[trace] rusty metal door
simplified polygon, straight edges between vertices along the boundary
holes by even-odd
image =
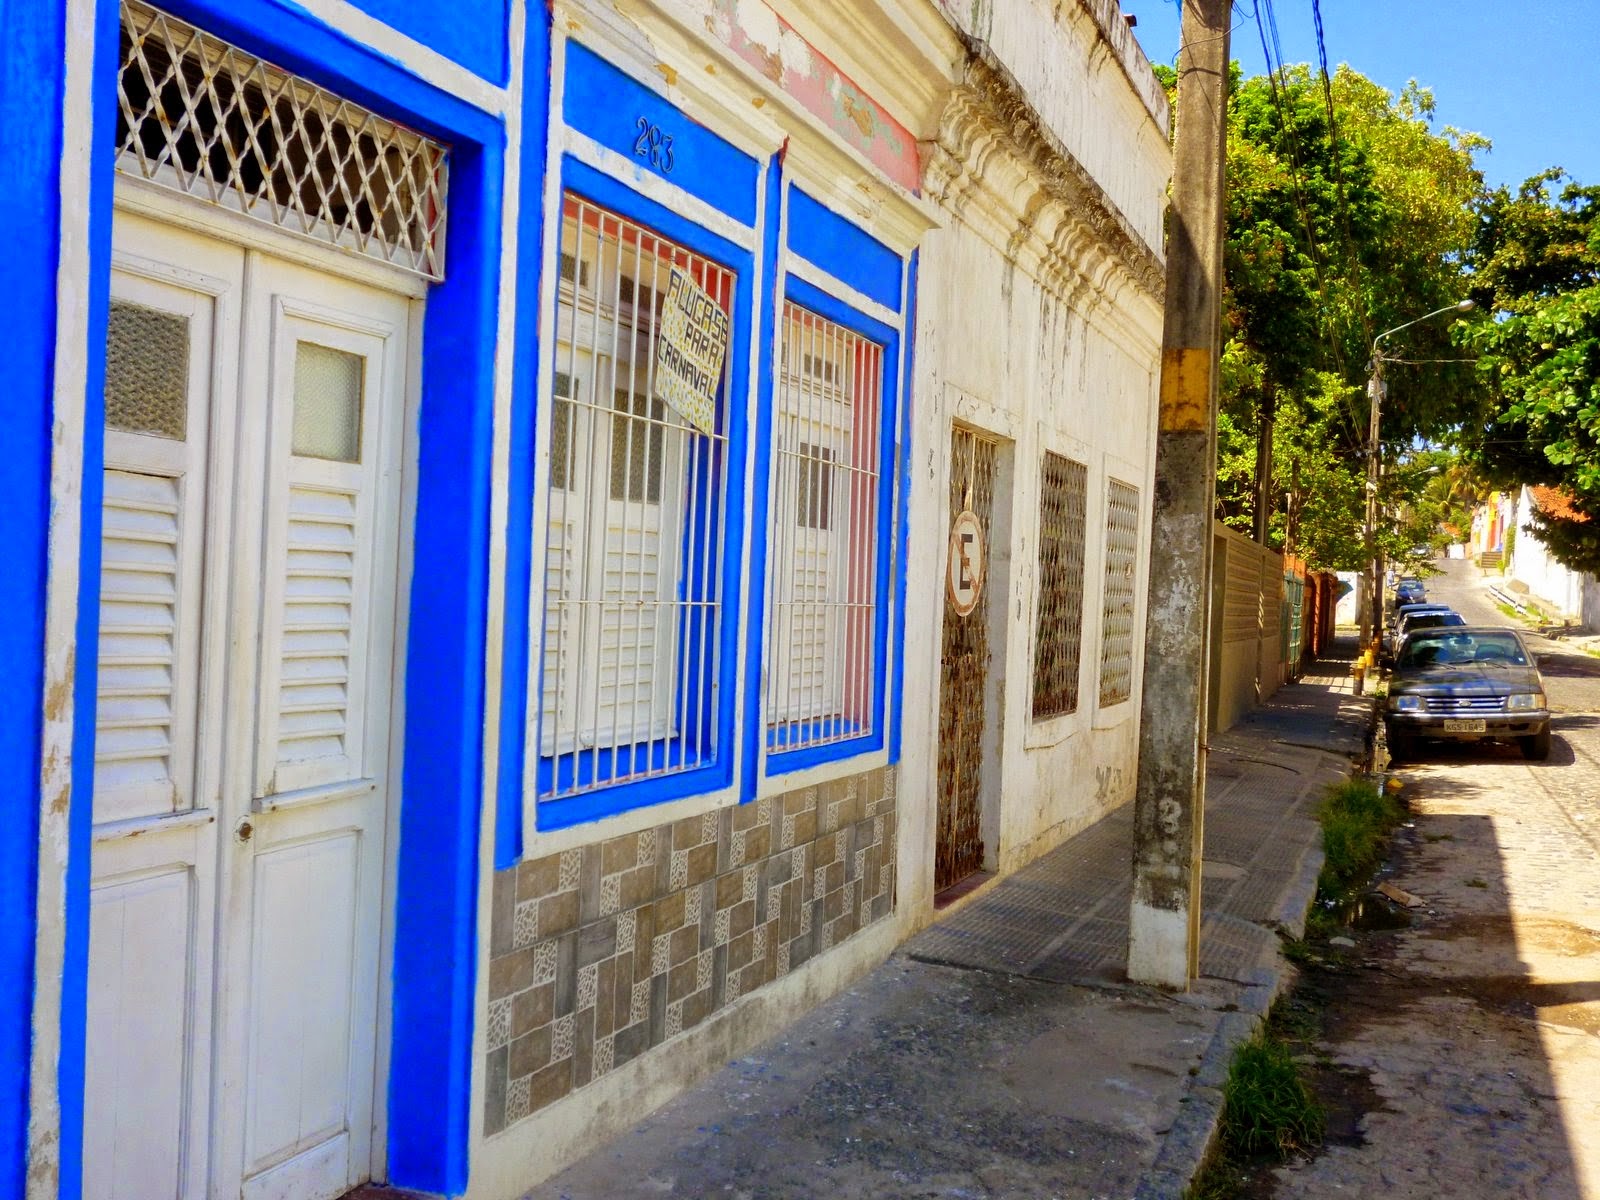
[[[936,843],[935,890],[950,886],[983,868],[984,850],[981,827],[981,779],[990,657],[988,633],[990,588],[985,584],[975,607],[963,616],[946,588],[943,625],[938,758],[938,819]],[[949,518],[951,525],[963,510],[971,510],[984,532],[984,555],[987,560],[991,540],[997,442],[977,432],[958,427],[952,433],[949,491]],[[984,561],[982,577],[989,575]]]

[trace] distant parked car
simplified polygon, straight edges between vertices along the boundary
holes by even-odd
[[[1421,602],[1397,606],[1389,615],[1387,632],[1384,641],[1384,651],[1389,654],[1398,644],[1398,639],[1395,635],[1400,621],[1411,615],[1427,612],[1453,612],[1447,605],[1429,602]]]
[[[1402,644],[1406,636],[1420,629],[1456,626],[1465,626],[1468,622],[1458,613],[1449,609],[1438,609],[1420,608],[1409,611],[1398,618],[1394,636],[1396,646]]]
[[[1403,577],[1396,583],[1395,608],[1406,604],[1422,602],[1425,598],[1425,589],[1420,579],[1413,577]]]
[[[1525,758],[1544,761],[1549,755],[1551,739],[1545,688],[1533,657],[1519,633],[1510,629],[1472,626],[1446,626],[1413,631],[1400,643],[1389,685],[1385,722],[1391,760],[1411,757],[1421,739],[1480,741],[1515,740]]]

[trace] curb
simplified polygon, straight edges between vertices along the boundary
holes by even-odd
[[[1261,969],[1241,996],[1239,1011],[1224,1013],[1184,1094],[1180,1097],[1177,1115],[1165,1135],[1154,1162],[1141,1178],[1133,1194],[1133,1200],[1180,1200],[1210,1154],[1220,1128],[1224,1087],[1235,1050],[1257,1032],[1279,994],[1294,976],[1294,969],[1277,951],[1272,965]],[[1323,853],[1318,849],[1306,859],[1315,857],[1319,870]],[[1315,887],[1315,874],[1305,900],[1308,906]],[[1288,894],[1300,892],[1299,876]]]
[[[1132,1200],[1180,1200],[1214,1148],[1220,1129],[1224,1087],[1235,1050],[1261,1027],[1269,1009],[1296,972],[1278,949],[1271,965],[1263,968],[1254,984],[1246,988],[1238,1011],[1224,1014],[1185,1093],[1180,1097],[1178,1111],[1150,1168],[1139,1178]],[[1306,915],[1315,897],[1318,878],[1325,856],[1318,837],[1306,849],[1298,868],[1266,925],[1289,937],[1303,937]],[[1359,772],[1345,771],[1346,778]]]

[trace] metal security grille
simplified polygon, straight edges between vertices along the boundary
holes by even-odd
[[[1301,671],[1301,661],[1304,649],[1304,620],[1306,605],[1306,580],[1292,565],[1284,572],[1284,587],[1286,628],[1284,642],[1285,658],[1290,678],[1297,678]]]
[[[709,433],[656,396],[657,341],[670,274],[675,267],[707,291],[731,320],[736,279],[732,272],[619,215],[570,194],[564,197],[557,293],[556,354],[551,421],[539,724],[542,756],[538,796],[548,800],[684,771],[716,760],[715,693],[720,670],[727,417],[725,386],[720,387]]]
[[[988,640],[990,588],[986,585],[975,608],[964,617],[957,612],[947,593],[943,619],[938,764],[938,806],[935,873],[936,890],[948,887],[982,868],[981,798],[983,750],[990,655]],[[984,531],[986,544],[991,543],[997,443],[971,430],[956,428],[952,433],[949,500],[950,522],[967,508],[977,516]]]
[[[1033,717],[1039,719],[1074,712],[1078,707],[1086,524],[1087,466],[1048,451],[1044,456],[1041,482],[1039,542],[1039,576],[1034,654]]]
[[[1135,584],[1138,541],[1139,493],[1137,488],[1112,479],[1108,485],[1099,697],[1102,707],[1130,699],[1133,671],[1134,618],[1136,593]]]
[[[117,169],[307,237],[387,262],[435,281],[443,278],[447,148],[142,3],[124,2],[121,11],[121,46],[118,86]]]
[[[876,625],[882,347],[837,324],[790,302],[785,305],[775,432],[775,497],[769,547],[771,616],[766,684],[770,747],[783,752],[871,734],[876,700],[873,635]]]

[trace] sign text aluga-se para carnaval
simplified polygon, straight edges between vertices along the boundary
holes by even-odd
[[[656,354],[654,395],[706,434],[716,433],[716,394],[721,379],[729,335],[729,318],[714,297],[677,266],[671,268]]]

